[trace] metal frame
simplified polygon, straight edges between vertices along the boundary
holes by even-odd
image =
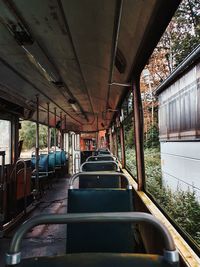
[[[116,172],[108,173],[107,171],[103,172],[105,171],[100,171],[96,172],[80,172],[72,176],[69,181],[69,189],[73,189],[73,184],[75,180],[81,176],[92,176],[96,175],[98,179],[101,176],[119,176],[125,178],[127,181],[127,189],[132,189],[132,186],[128,178],[125,174]]]
[[[9,251],[6,255],[6,265],[15,265],[21,263],[21,243],[24,236],[27,232],[35,226],[43,224],[56,224],[79,223],[125,223],[129,222],[134,223],[147,223],[155,227],[160,233],[163,238],[164,242],[164,253],[163,258],[169,263],[179,263],[179,255],[177,251],[173,240],[168,230],[161,222],[151,215],[146,213],[138,212],[119,212],[113,213],[109,212],[107,213],[85,213],[77,214],[79,213],[71,214],[52,214],[40,215],[30,219],[20,226],[15,234],[12,239]]]
[[[36,140],[35,153],[36,159],[35,166],[36,174],[35,172],[36,176],[35,174],[36,181],[35,179],[36,182],[35,183],[37,192],[38,194],[40,189],[39,186],[39,97],[40,96],[36,95],[36,103],[37,107],[36,114]]]
[[[6,189],[5,174],[4,168],[5,164],[5,151],[0,151],[0,155],[2,158],[1,170],[0,179],[0,237],[1,237],[3,230],[3,223],[5,215],[4,213],[5,211],[5,204],[6,206],[5,202],[4,193]]]
[[[140,87],[140,82],[139,78],[137,78],[133,80],[133,86],[132,84],[133,90],[133,105],[134,119],[135,139],[136,158],[137,172],[137,176],[138,190],[140,191],[144,191],[145,185],[145,167],[144,163],[143,136],[143,113],[141,96]]]
[[[49,108],[50,104],[48,102],[47,105],[47,120],[48,126],[47,141],[47,147],[48,151],[47,151],[49,155],[50,149],[50,141],[51,143],[50,136],[50,119]]]
[[[123,169],[125,166],[125,148],[124,135],[124,131],[123,124],[121,124],[120,127],[120,134],[121,148],[121,154],[122,160],[121,159],[122,163],[121,161],[122,167]]]

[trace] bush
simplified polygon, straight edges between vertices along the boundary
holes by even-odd
[[[144,143],[145,148],[151,148],[149,147],[154,148],[159,147],[159,131],[157,126],[155,125],[154,125],[150,127],[147,132],[147,137]]]
[[[168,186],[163,186],[162,180],[162,176],[160,160],[160,152],[158,147],[156,148],[145,148],[145,161],[146,183],[146,189],[152,196],[155,200],[169,215],[175,222],[195,240],[198,245],[200,245],[200,204],[196,197],[195,191],[189,191],[191,190],[183,191],[179,186],[175,192]],[[134,148],[126,147],[126,165],[129,171],[136,177],[136,161],[135,152]]]

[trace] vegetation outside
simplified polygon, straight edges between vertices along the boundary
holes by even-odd
[[[159,142],[157,142],[158,138],[158,130],[156,138],[156,128],[155,125],[153,130],[154,134],[152,136],[152,131],[150,128],[147,140],[145,142],[145,147],[144,151],[145,157],[146,187],[147,192],[149,192],[155,200],[167,213],[176,223],[194,239],[200,247],[200,204],[197,200],[194,190],[189,189],[186,191],[181,190],[178,186],[176,191],[172,191],[170,187],[163,185],[162,180],[161,166],[160,153]],[[134,146],[132,142],[126,142],[130,139],[125,138],[126,144],[126,166],[129,171],[136,177],[136,164],[135,151]],[[125,135],[130,137],[132,129]]]
[[[36,123],[29,121],[22,121],[21,124],[21,128],[19,134],[19,139],[22,140],[23,140],[23,150],[29,150],[35,147],[35,142],[36,142],[35,138],[36,134]],[[47,147],[47,126],[41,125],[40,123],[39,130],[39,139],[40,145],[39,143],[40,148],[44,148]]]

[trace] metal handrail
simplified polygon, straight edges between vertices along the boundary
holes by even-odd
[[[179,260],[179,256],[177,251],[173,240],[167,228],[157,219],[151,215],[146,213],[140,212],[117,212],[113,213],[110,212],[106,213],[85,213],[77,214],[79,213],[69,214],[52,214],[40,215],[32,218],[28,220],[23,224],[19,227],[12,239],[9,251],[6,255],[6,265],[15,265],[20,263],[21,259],[21,251],[20,253],[22,239],[27,232],[32,228],[38,225],[45,224],[56,224],[79,223],[139,223],[144,222],[150,224],[156,228],[160,233],[163,237],[164,243],[164,258],[167,262],[172,263],[177,263]]]
[[[127,180],[128,185],[127,187],[128,189],[132,189],[132,185],[131,185],[129,180],[127,176],[124,174],[119,172],[115,172],[109,173],[106,171],[100,171],[98,172],[80,172],[76,174],[75,174],[70,178],[69,183],[69,189],[73,189],[73,184],[75,180],[81,176],[92,176],[97,175],[97,177],[104,176],[102,175],[113,176],[117,176],[115,175],[123,177]]]
[[[1,223],[4,219],[4,191],[6,187],[5,180],[5,169],[4,171],[5,165],[5,158],[6,154],[5,151],[0,151],[0,155],[2,158],[1,170],[0,177],[0,228],[2,227]]]
[[[117,169],[117,171],[120,171],[119,164],[118,166],[117,162],[113,161],[96,161],[92,162],[94,161],[88,161],[90,162],[87,161],[83,163],[80,167],[80,172],[83,172],[83,169],[84,165],[89,164],[112,164],[116,165]]]
[[[74,154],[74,172],[77,173],[75,172],[79,171],[80,165],[80,159],[81,161],[80,156],[80,152],[74,152],[75,156]],[[76,163],[77,162],[78,159],[78,168]]]

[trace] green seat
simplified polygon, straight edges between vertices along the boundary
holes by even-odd
[[[166,262],[162,256],[154,255],[139,254],[103,253],[84,253],[79,254],[70,254],[61,256],[43,257],[38,257],[27,259],[23,259],[21,263],[16,266],[21,267],[177,267],[177,264],[170,264]]]
[[[128,253],[135,251],[136,244],[132,227],[134,226],[129,223],[125,224],[115,223],[104,223],[98,224],[89,223],[85,224],[68,224],[67,229],[67,253],[92,252],[116,252],[120,253],[124,252]],[[131,190],[119,189],[72,189],[68,191],[68,213],[82,213],[105,212],[122,212],[133,211],[132,192]]]
[[[81,171],[87,171],[85,172],[94,171],[118,171],[118,167],[119,168],[116,162],[112,161],[90,161],[83,163],[81,166]]]
[[[104,174],[106,175],[94,175],[90,176],[84,175],[85,176],[80,176],[79,181],[79,188],[120,188],[121,186],[121,181],[120,176],[116,175],[117,176],[109,176],[109,174]]]

